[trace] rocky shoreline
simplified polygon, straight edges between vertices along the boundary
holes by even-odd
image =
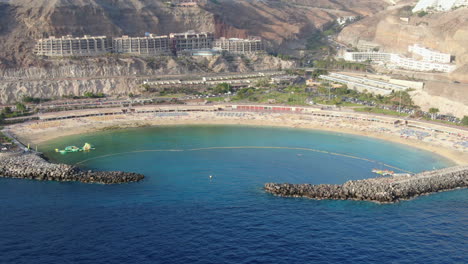
[[[63,164],[55,164],[47,161],[38,155],[33,153],[12,153],[0,155],[0,177],[11,178],[17,178],[46,181],[58,181],[65,182],[72,181],[86,183],[114,184],[134,182],[137,182],[143,179],[144,175],[135,173],[118,171],[99,171],[83,170],[75,166]]]
[[[458,166],[444,169],[424,172],[413,175],[409,175],[375,178],[353,181],[349,181],[341,185],[331,184],[322,184],[318,185],[304,184],[287,184],[269,183],[265,184],[265,191],[275,195],[287,197],[303,197],[315,199],[350,200],[358,200],[382,203],[393,203],[414,198],[419,196],[437,192],[450,190],[468,187],[468,166]]]

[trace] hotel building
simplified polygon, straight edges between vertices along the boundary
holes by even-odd
[[[417,44],[415,44],[408,47],[408,51],[416,55],[421,56],[423,61],[431,62],[444,63],[450,63],[451,61],[451,56],[450,54],[442,53],[438,51],[432,50],[428,48],[421,46]]]
[[[193,31],[189,31],[184,33],[172,33],[169,35],[171,43],[171,47],[174,53],[176,53],[179,51],[192,50],[196,50],[211,49],[213,46],[214,38],[214,34],[210,32],[204,32],[198,33]]]
[[[215,50],[226,51],[232,53],[238,53],[242,54],[251,53],[257,53],[265,51],[264,45],[261,39],[259,38],[242,39],[236,38],[221,38],[214,41],[213,47]]]
[[[145,37],[134,37],[124,36],[116,38],[113,38],[113,51],[116,53],[121,53],[139,55],[167,55],[170,51],[169,39],[168,36],[158,36],[151,34]]]
[[[86,35],[82,37],[73,37],[69,35],[58,38],[52,36],[45,39],[41,39],[37,41],[34,51],[36,55],[49,56],[53,57],[55,56],[59,56],[63,57],[68,56],[91,56],[102,55],[108,53],[112,51],[112,43],[111,39],[105,36],[92,36]]]

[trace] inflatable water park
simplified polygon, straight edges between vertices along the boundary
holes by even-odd
[[[390,176],[395,174],[395,172],[393,171],[388,170],[384,169],[386,170],[373,169],[372,172],[383,176]]]
[[[59,149],[55,149],[56,152],[63,154],[79,152],[94,150],[95,149],[91,144],[87,143],[85,143],[83,147],[80,148],[75,146],[68,146],[61,150]]]

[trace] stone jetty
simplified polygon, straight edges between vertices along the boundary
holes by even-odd
[[[141,180],[145,177],[140,174],[127,172],[115,171],[99,171],[83,170],[75,166],[63,164],[58,164],[50,163],[40,156],[34,153],[10,153],[8,154],[0,154],[0,177],[17,178],[46,181],[73,181],[87,183],[114,184],[121,183],[136,182]]]
[[[382,177],[353,181],[349,181],[341,185],[329,184],[312,185],[310,184],[286,184],[268,183],[264,185],[266,191],[275,195],[289,197],[303,197],[315,199],[354,200],[370,201],[381,203],[393,203],[402,200],[407,200],[422,195],[455,189],[468,187],[468,166],[454,167],[431,171],[424,172],[413,175],[403,175],[388,177]]]

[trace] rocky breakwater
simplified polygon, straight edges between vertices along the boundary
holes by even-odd
[[[145,177],[141,174],[117,171],[99,171],[83,170],[77,167],[71,165],[50,163],[38,155],[31,153],[26,154],[21,154],[17,155],[13,154],[0,154],[0,177],[17,178],[48,181],[74,181],[86,183],[91,183],[112,184],[134,182],[140,181]]]
[[[286,184],[268,183],[264,185],[266,191],[275,195],[289,197],[303,197],[315,199],[356,200],[370,201],[381,203],[393,203],[402,200],[407,200],[422,195],[449,190],[468,187],[468,166],[461,166],[425,172],[413,175],[404,175],[388,177],[375,178],[353,181],[349,181],[341,185],[327,184],[314,185],[308,184]]]

